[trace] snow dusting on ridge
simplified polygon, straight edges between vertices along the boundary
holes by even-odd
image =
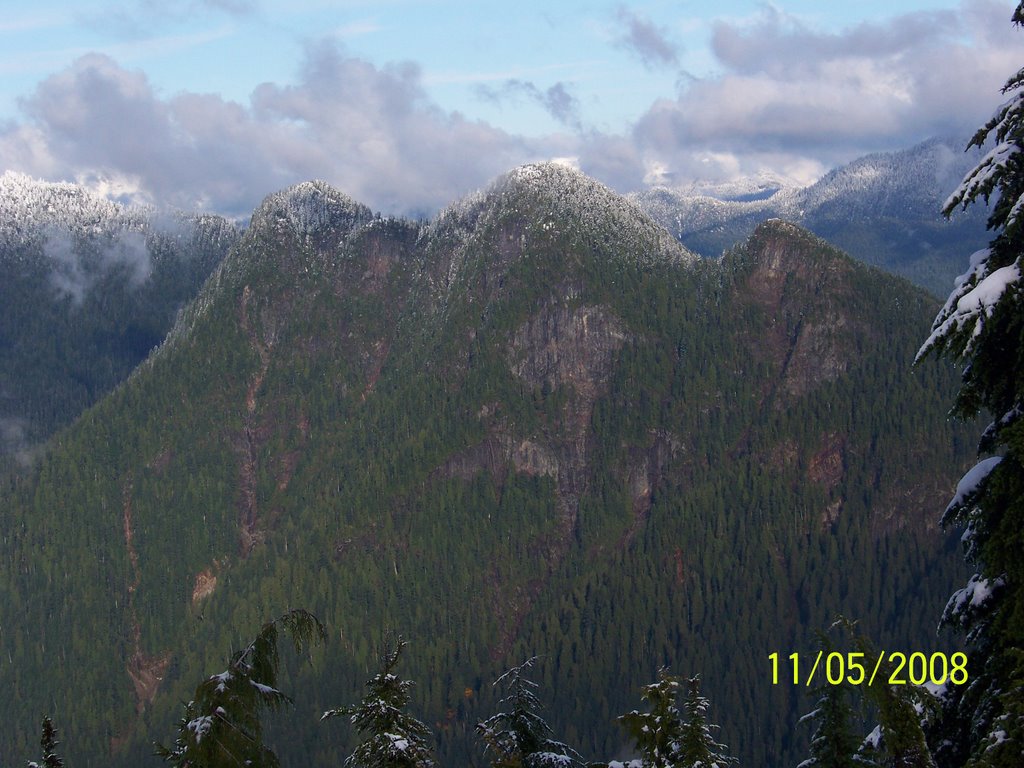
[[[526,164],[511,171],[496,182],[495,189],[504,193],[527,189],[550,205],[550,226],[557,226],[563,219],[566,224],[607,234],[610,228],[620,237],[639,243],[648,242],[653,248],[630,254],[643,264],[661,261],[695,262],[698,257],[687,250],[668,232],[654,221],[635,203],[574,168],[561,163]]]
[[[520,166],[499,177],[486,189],[472,194],[446,208],[437,216],[424,233],[426,237],[440,232],[471,231],[481,217],[498,217],[511,213],[529,214],[532,223],[545,232],[566,231],[618,244],[621,255],[626,256],[621,247],[628,246],[628,257],[642,264],[662,262],[693,263],[699,259],[635,203],[581,172],[563,163],[549,162]]]
[[[93,193],[78,185],[66,182],[55,183],[40,181],[20,173],[6,171],[0,178],[0,241],[10,244],[24,244],[36,241],[51,229],[58,229],[85,235],[93,235],[113,229],[142,230],[151,213],[146,209],[125,207]]]
[[[252,215],[251,227],[267,226],[276,227],[283,224],[290,228],[300,237],[307,237],[337,227],[350,229],[370,221],[374,217],[369,208],[341,192],[322,180],[314,180],[300,183],[267,196]]]

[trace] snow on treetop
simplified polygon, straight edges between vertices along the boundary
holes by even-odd
[[[373,215],[369,208],[341,192],[322,180],[313,180],[300,183],[267,196],[253,214],[251,224],[253,228],[263,225],[275,227],[285,224],[302,238],[332,228],[352,229],[373,219]]]
[[[959,617],[969,608],[977,609],[983,607],[992,597],[997,590],[1005,585],[1004,578],[986,579],[977,574],[973,574],[969,580],[967,585],[954,593],[949,600],[944,613],[944,621],[949,617]]]
[[[970,354],[974,341],[981,333],[985,320],[991,316],[996,306],[1011,287],[1019,281],[1021,274],[1017,263],[998,268],[987,275],[989,251],[985,250],[976,253],[972,258],[970,271],[957,279],[957,286],[938,315],[930,335],[917,354],[918,361],[942,340],[962,330],[970,330],[970,337],[965,346],[964,354]]]
[[[562,163],[550,162],[520,166],[499,177],[485,190],[474,193],[444,209],[429,226],[424,236],[442,232],[467,234],[488,218],[498,219],[511,214],[524,214],[536,234],[571,234],[605,243],[617,251],[644,264],[663,262],[693,263],[699,258],[684,247],[635,203],[578,170]]]
[[[226,692],[228,683],[232,680],[233,676],[230,671],[225,671],[209,678],[217,681],[216,689],[218,693],[222,693]]]
[[[875,727],[862,742],[862,748],[868,748],[873,750],[877,750],[880,748],[882,739],[882,729],[881,725],[876,725]]]
[[[11,243],[22,243],[37,239],[48,229],[58,229],[85,234],[94,234],[110,230],[141,229],[151,213],[145,209],[125,207],[93,193],[78,185],[66,182],[52,183],[35,179],[20,173],[6,171],[0,178],[0,241]]]
[[[697,257],[686,249],[669,233],[656,223],[635,203],[573,167],[560,163],[527,164],[514,169],[496,181],[493,188],[496,192],[513,198],[523,194],[537,197],[549,206],[549,218],[545,225],[560,226],[564,222],[570,226],[577,224],[584,229],[605,232],[610,227],[627,240],[653,247],[653,251],[646,250],[633,254],[642,262],[662,260],[686,262],[696,261]]]
[[[944,210],[949,210],[979,194],[986,195],[986,190],[997,174],[1002,173],[1012,156],[1022,151],[1015,141],[1004,141],[999,143],[991,150],[984,157],[973,172],[969,174],[946,200],[943,206]]]
[[[265,696],[277,696],[281,695],[281,692],[275,688],[258,682],[253,680],[250,680],[251,685],[261,694]]]
[[[204,715],[191,720],[186,724],[186,728],[193,733],[197,743],[201,742],[204,736],[210,732],[213,724],[213,717],[209,715]]]
[[[70,239],[105,243],[108,247],[117,241],[128,242],[135,247],[143,236],[154,234],[186,242],[197,236],[209,241],[226,239],[233,240],[237,235],[236,227],[219,216],[170,210],[161,211],[146,207],[121,205],[78,184],[66,182],[47,182],[8,170],[0,176],[0,245],[9,248],[8,254],[21,250],[23,246],[39,246],[56,240],[58,248]]]
[[[984,482],[1003,458],[999,456],[983,459],[964,475],[957,485],[954,497],[949,503],[945,511],[946,515],[962,506],[977,493]]]

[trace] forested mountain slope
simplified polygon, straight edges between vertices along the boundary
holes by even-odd
[[[6,465],[27,464],[39,443],[63,426],[125,378],[165,336],[181,306],[193,297],[239,235],[235,227],[219,217],[178,214],[159,215],[152,211],[118,205],[72,184],[50,184],[9,172],[0,176],[0,472]]]
[[[771,684],[768,653],[810,652],[813,634],[842,610],[885,648],[928,649],[958,561],[934,521],[971,449],[943,424],[956,376],[933,362],[909,368],[937,306],[922,290],[853,261],[797,227],[771,220],[720,262],[697,259],[631,203],[577,172],[548,164],[518,169],[424,225],[373,217],[365,206],[316,181],[270,196],[160,349],[127,381],[60,436],[37,468],[0,499],[0,722],[0,761],[12,765],[33,754],[40,712],[50,712],[61,729],[69,765],[152,765],[150,742],[170,739],[181,701],[265,620],[293,606],[311,609],[329,626],[330,640],[311,666],[288,665],[295,708],[271,724],[271,738],[285,765],[336,765],[348,747],[345,730],[317,725],[320,711],[357,700],[385,628],[410,640],[402,672],[413,679],[416,712],[436,730],[442,764],[468,764],[474,724],[493,713],[496,674],[534,654],[555,733],[594,760],[616,757],[626,740],[613,719],[637,705],[637,691],[664,664],[680,674],[700,673],[726,740],[747,765],[793,765],[807,740],[795,723],[808,704],[799,688]]]

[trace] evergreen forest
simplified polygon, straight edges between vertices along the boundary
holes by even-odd
[[[638,756],[618,718],[641,705],[640,692],[668,668],[685,695],[700,676],[690,707],[722,726],[715,734],[744,765],[791,766],[808,756],[813,729],[797,723],[812,701],[803,686],[772,683],[770,654],[813,653],[821,631],[843,613],[879,648],[952,653],[959,640],[935,629],[951,585],[965,580],[957,530],[940,531],[936,519],[974,453],[976,425],[948,421],[958,374],[945,360],[912,361],[939,306],[925,291],[855,261],[798,227],[772,219],[720,260],[699,260],[626,200],[570,168],[543,164],[519,169],[425,223],[379,217],[325,183],[306,183],[270,196],[162,343],[131,376],[55,436],[30,471],[8,477],[0,504],[0,761],[11,766],[38,753],[40,716],[53,718],[69,767],[155,765],[154,740],[172,752],[182,704],[271,618],[301,607],[320,619],[326,634],[308,658],[281,653],[281,686],[295,702],[265,720],[261,737],[283,765],[336,765],[359,744],[357,733],[318,721],[323,712],[359,700],[389,631],[407,637],[408,706],[433,734],[438,765],[484,764],[476,727],[500,710],[505,692],[491,683],[528,658],[554,738],[590,761]]]

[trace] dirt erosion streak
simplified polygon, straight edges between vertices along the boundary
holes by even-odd
[[[135,597],[141,582],[141,572],[138,554],[134,546],[134,535],[132,509],[133,478],[130,473],[124,483],[122,496],[123,522],[126,549],[131,569],[131,580],[127,586],[128,598],[128,612],[131,624],[132,652],[127,661],[126,670],[133,683],[136,696],[136,712],[141,715],[147,704],[153,703],[171,659],[171,655],[168,651],[158,656],[150,656],[144,653],[141,646],[141,625],[139,621],[135,603]]]
[[[241,557],[246,558],[260,538],[258,527],[259,512],[257,498],[257,430],[256,419],[257,397],[268,370],[273,339],[264,343],[251,321],[249,307],[252,295],[250,286],[246,285],[243,290],[240,308],[240,321],[242,329],[258,355],[259,365],[247,388],[240,446],[239,486],[240,490],[239,511],[239,551]]]

